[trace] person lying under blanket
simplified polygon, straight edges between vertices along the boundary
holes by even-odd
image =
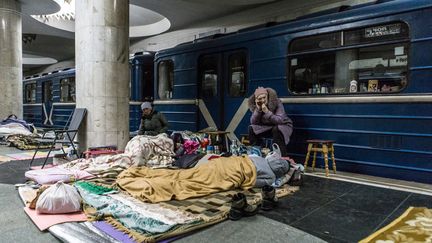
[[[274,182],[277,177],[281,177],[289,171],[289,163],[284,160],[277,160],[269,163],[263,158],[255,156],[236,156],[234,157],[222,157],[208,161],[209,162],[190,169],[181,170],[159,169],[153,169],[146,167],[132,167],[119,174],[116,181],[116,186],[126,191],[134,197],[143,201],[154,203],[176,199],[177,200],[184,200],[189,198],[200,197],[213,193],[240,188],[245,190],[254,187],[270,186]]]

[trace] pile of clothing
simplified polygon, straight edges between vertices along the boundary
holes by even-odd
[[[14,115],[10,115],[9,117],[1,121],[0,122],[0,137],[2,140],[2,144],[9,146],[13,146],[19,149],[26,150],[32,149],[36,149],[39,144],[41,148],[47,148],[51,145],[48,143],[44,143],[40,144],[35,139],[41,137],[37,133],[37,131],[33,124],[27,123],[26,121],[19,119]]]
[[[3,136],[19,134],[26,135],[30,135],[36,130],[33,125],[34,124],[30,124],[23,120],[19,119],[14,115],[10,115],[5,119],[1,121],[0,122],[0,134],[5,135]]]

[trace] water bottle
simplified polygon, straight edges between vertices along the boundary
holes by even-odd
[[[216,154],[220,154],[220,149],[219,145],[214,145],[214,153]]]
[[[212,145],[208,145],[207,148],[207,154],[213,154],[214,153],[214,149]]]
[[[239,155],[238,150],[237,140],[233,139],[231,142],[230,151],[232,154],[233,155],[239,156],[237,155]]]

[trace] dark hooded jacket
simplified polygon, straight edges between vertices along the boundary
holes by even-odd
[[[161,113],[157,111],[153,111],[150,115],[146,116],[143,114],[141,118],[141,123],[140,125],[138,134],[141,135],[151,135],[153,136],[161,133],[165,133],[167,131],[168,127],[168,123],[164,115]]]
[[[276,125],[283,135],[285,144],[289,143],[293,125],[291,120],[286,114],[282,103],[280,99],[279,99],[275,90],[271,88],[266,88],[268,93],[268,102],[267,106],[269,110],[267,113],[260,111],[256,108],[255,95],[250,96],[248,101],[248,105],[252,115],[250,120],[251,126],[255,134],[260,134],[266,132],[270,130]]]

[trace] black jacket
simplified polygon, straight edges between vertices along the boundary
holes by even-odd
[[[166,132],[168,128],[168,122],[163,114],[157,111],[153,111],[151,115],[147,116],[143,115],[141,118],[141,122],[138,134],[141,135],[155,135]]]

